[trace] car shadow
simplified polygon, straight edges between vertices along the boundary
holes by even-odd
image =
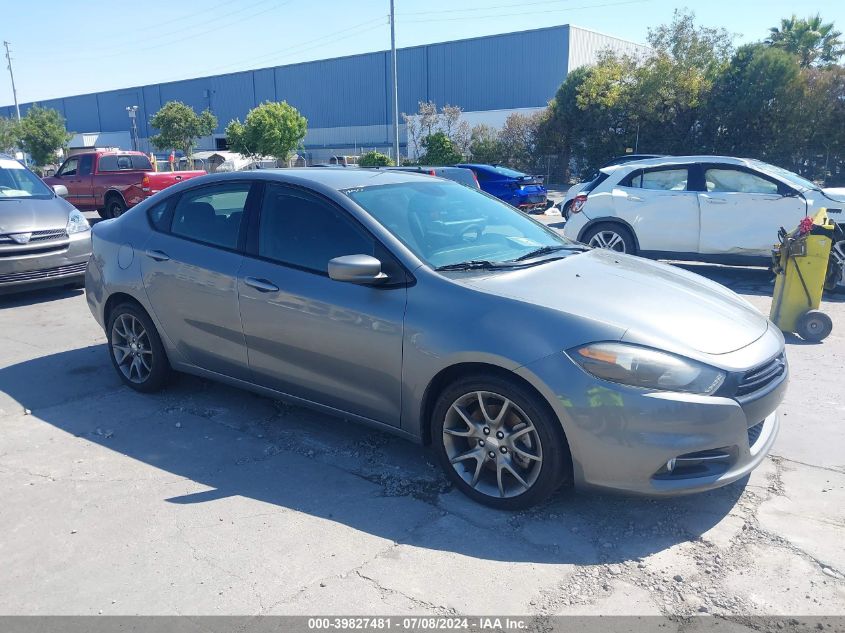
[[[84,288],[75,288],[67,286],[54,286],[56,287],[36,288],[18,291],[0,295],[0,309],[12,308],[51,302],[84,294]]]
[[[392,435],[197,378],[182,375],[160,394],[139,394],[122,385],[109,362],[105,344],[99,344],[45,356],[0,368],[0,391],[31,413],[23,419],[31,425],[47,424],[126,457],[195,482],[208,489],[175,497],[162,495],[158,503],[191,506],[237,495],[322,518],[386,539],[426,549],[442,550],[483,559],[517,562],[597,564],[636,560],[680,544],[693,541],[725,519],[745,491],[746,481],[689,497],[652,499],[562,491],[540,506],[521,512],[496,511],[474,503],[454,489],[436,467],[431,452]],[[121,464],[110,456],[99,461],[107,471]],[[138,488],[127,482],[127,494],[138,494]],[[13,409],[0,401],[0,408]]]

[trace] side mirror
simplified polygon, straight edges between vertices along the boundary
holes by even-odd
[[[60,197],[64,198],[68,196],[68,190],[66,186],[62,185],[53,185],[52,187],[56,195]]]
[[[384,283],[389,277],[381,271],[381,262],[372,256],[360,254],[337,257],[328,262],[328,273],[330,278],[337,281],[366,285],[379,284]]]

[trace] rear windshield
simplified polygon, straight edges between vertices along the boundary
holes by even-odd
[[[597,187],[605,180],[610,176],[603,172],[599,172],[599,174],[582,189],[581,192],[586,193],[590,193]]]
[[[526,174],[515,170],[504,167],[499,166],[487,167],[488,170],[493,172],[507,177],[516,178],[521,178],[526,176]]]
[[[12,159],[0,158],[0,200],[8,198],[18,199],[25,198],[48,199],[54,196],[52,190],[40,179],[17,161]],[[0,206],[0,214],[4,207]]]
[[[116,171],[133,170],[152,171],[152,166],[148,157],[144,155],[128,155],[109,154],[100,156],[98,170],[101,172]]]

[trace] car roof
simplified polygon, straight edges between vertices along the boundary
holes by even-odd
[[[681,164],[698,163],[712,163],[714,162],[740,166],[752,166],[753,162],[747,159],[726,156],[710,155],[690,155],[688,156],[667,156],[645,159],[623,163],[618,165],[611,165],[601,170],[607,173],[611,173],[622,170],[635,170],[650,167],[669,166]]]
[[[377,185],[396,184],[411,182],[432,182],[432,177],[426,174],[404,171],[363,168],[349,169],[336,169],[304,167],[300,168],[266,169],[210,174],[184,182],[197,184],[236,179],[242,179],[246,176],[264,180],[274,180],[309,186],[317,185],[340,191]],[[449,182],[438,179],[438,182]]]

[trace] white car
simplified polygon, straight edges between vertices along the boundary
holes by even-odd
[[[813,183],[789,171],[755,160],[713,156],[673,156],[602,168],[597,177],[583,188],[573,201],[570,216],[563,230],[566,236],[590,245],[649,257],[711,261],[729,264],[760,264],[770,261],[772,248],[778,241],[778,230],[782,227],[792,231],[807,214],[812,216],[821,208],[826,208],[831,219],[845,228],[845,189],[821,189]],[[845,244],[845,239],[834,244],[845,262]]]

